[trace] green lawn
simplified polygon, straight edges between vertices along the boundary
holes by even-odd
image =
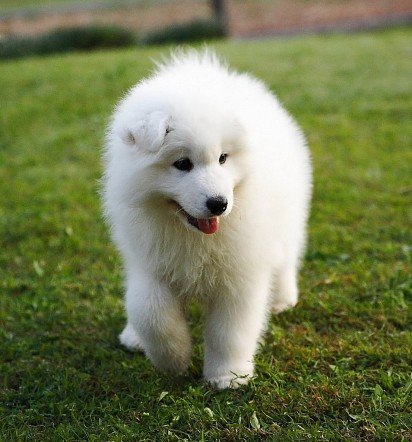
[[[23,60],[0,64],[0,441],[70,441],[161,441],[340,440],[410,440],[412,427],[411,286],[411,114],[412,30],[403,29],[380,33],[218,43],[215,48],[237,68],[255,73],[267,82],[304,128],[310,143],[315,171],[315,187],[308,250],[301,274],[301,301],[295,309],[273,318],[257,359],[257,377],[247,388],[217,393],[201,382],[202,319],[196,304],[191,309],[191,321],[196,344],[193,362],[187,377],[176,379],[157,373],[142,355],[129,353],[119,347],[117,336],[123,325],[121,264],[100,214],[98,182],[101,173],[100,150],[108,116],[122,93],[152,68],[151,58],[166,53],[166,49],[136,49]]]

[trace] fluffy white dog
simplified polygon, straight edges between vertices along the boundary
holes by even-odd
[[[204,378],[218,389],[246,384],[254,372],[253,358],[270,310],[278,312],[295,305],[298,299],[297,272],[305,241],[305,233],[311,190],[311,173],[310,158],[303,135],[292,119],[263,84],[250,76],[230,71],[212,54],[191,52],[177,55],[158,67],[153,75],[137,84],[117,106],[108,133],[105,157],[104,203],[114,240],[124,259],[126,278],[126,307],[128,322],[119,339],[125,347],[143,350],[155,366],[166,371],[180,373],[187,369],[191,356],[191,340],[185,316],[185,305],[190,298],[198,296],[206,309]]]

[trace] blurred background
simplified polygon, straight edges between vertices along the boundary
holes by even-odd
[[[237,38],[360,30],[411,24],[412,20],[412,0],[85,0],[2,0],[0,4],[0,57],[10,58],[39,53],[48,53],[76,49],[92,49],[96,47],[105,47],[167,43],[178,43],[218,38],[227,36]]]

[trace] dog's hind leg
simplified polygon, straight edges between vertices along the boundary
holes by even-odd
[[[298,298],[297,275],[297,269],[295,264],[289,264],[291,265],[284,266],[279,269],[276,275],[276,281],[274,293],[272,295],[272,302],[271,304],[272,312],[276,314],[293,307],[297,304]]]

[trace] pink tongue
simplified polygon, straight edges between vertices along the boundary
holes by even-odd
[[[198,227],[203,233],[208,234],[212,234],[218,231],[219,225],[219,219],[216,217],[208,219],[197,219]]]

